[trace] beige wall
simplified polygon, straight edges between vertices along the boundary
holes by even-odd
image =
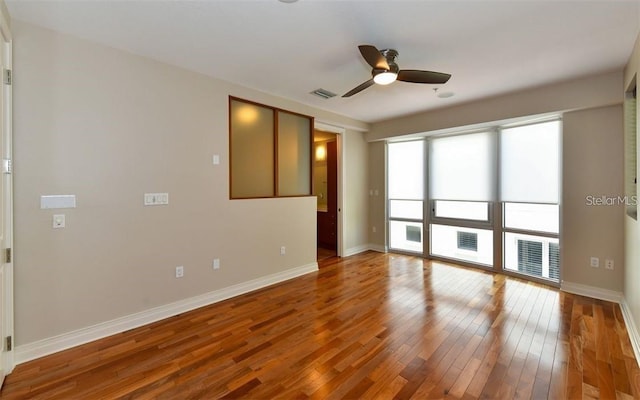
[[[612,106],[565,113],[563,119],[563,145],[562,158],[563,179],[561,243],[562,281],[582,284],[618,292],[623,291],[624,259],[624,220],[625,208],[623,204],[595,206],[588,196],[606,196],[610,198],[624,195],[623,178],[624,174],[623,153],[623,120],[622,105]],[[600,268],[594,268],[590,266],[590,257],[600,257]],[[614,259],[614,271],[604,269],[605,259]]]
[[[370,141],[411,134],[431,132],[453,128],[468,127],[521,117],[563,111],[567,111],[618,104],[623,100],[619,91],[622,78],[622,70],[549,85],[459,105],[420,113],[373,124],[367,138]]]
[[[631,313],[637,329],[640,328],[640,224],[635,220],[625,214],[625,258],[624,293],[626,302]],[[625,69],[624,78],[624,89],[628,88],[633,79],[636,75],[640,76],[640,36],[638,36],[633,52]],[[638,109],[637,115],[640,115],[640,109]],[[637,78],[635,83],[640,83]],[[640,150],[640,146],[638,146],[637,151]],[[637,330],[636,335],[640,334]],[[640,127],[638,123],[636,128]],[[636,132],[639,136],[640,132]],[[640,155],[640,151],[636,154]]]
[[[228,95],[232,95],[314,116],[321,121],[350,128],[346,134],[346,152],[358,158],[348,162],[346,186],[350,188],[344,209],[348,216],[348,246],[366,245],[366,198],[359,187],[366,184],[366,145],[360,132],[366,124],[110,48],[14,21],[14,68],[15,232],[15,302],[16,344],[21,345],[237,284],[315,262],[316,216],[316,197],[228,201]],[[39,196],[49,194],[76,194],[78,208],[62,210],[40,210]],[[142,207],[144,192],[169,192],[169,206]],[[53,213],[66,213],[66,229],[51,228]],[[176,279],[173,272],[178,265],[185,266],[185,278]],[[212,270],[212,259],[221,259],[221,270]],[[212,166],[212,154],[221,156],[221,165]],[[279,256],[280,245],[287,246],[287,256]]]
[[[621,213],[622,207],[586,207],[585,195],[623,195],[622,178],[623,140],[621,104],[623,99],[622,80],[622,71],[618,71],[507,95],[473,103],[469,103],[447,109],[436,110],[374,124],[366,139],[373,141],[409,134],[439,132],[542,113],[564,113],[563,144],[563,209],[561,259],[564,282],[591,286],[619,292],[623,290],[624,261],[623,237],[624,225]],[[380,213],[372,210],[384,210],[384,196],[369,198],[370,223],[381,224],[383,220]],[[382,185],[384,181],[384,170],[370,164],[370,185]],[[379,162],[384,155],[384,148],[372,142],[370,146],[370,160]],[[590,256],[600,257],[602,266],[597,270],[588,266]],[[614,271],[604,270],[604,258],[613,258],[616,264]],[[370,234],[370,242],[379,244],[383,237]]]
[[[386,247],[386,201],[386,148],[385,143],[381,141],[369,143],[369,188],[370,192],[369,203],[369,242],[376,250],[384,250]],[[373,231],[374,226],[376,231]]]
[[[345,235],[343,242],[345,256],[359,252],[368,247],[367,225],[368,221],[368,191],[367,187],[368,177],[367,167],[368,163],[368,145],[362,133],[348,130],[344,136],[344,171],[345,181],[343,186],[344,224],[343,230]]]

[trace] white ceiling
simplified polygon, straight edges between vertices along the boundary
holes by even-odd
[[[209,75],[367,122],[373,122],[397,116],[588,75],[622,68],[627,62],[640,26],[640,1],[518,1],[377,1],[355,0],[349,1],[303,0],[287,5],[276,0],[232,1],[98,1],[28,1],[6,0],[12,17]],[[397,61],[401,69],[423,69],[453,74],[450,82],[439,87],[439,92],[454,92],[455,96],[444,99],[437,97],[433,86],[398,82],[386,87],[374,86],[350,98],[340,98],[342,94],[370,78],[370,69],[356,49],[359,44],[370,44],[380,48],[395,48],[400,54]],[[325,101],[308,93],[321,87],[339,95]]]

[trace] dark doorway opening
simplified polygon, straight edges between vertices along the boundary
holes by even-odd
[[[316,130],[314,132],[314,189],[313,193],[317,198],[317,259],[321,260],[337,256],[338,207],[337,194],[338,186],[337,177],[337,135],[333,133]]]

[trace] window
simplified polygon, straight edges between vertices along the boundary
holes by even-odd
[[[424,141],[415,141],[388,143],[388,158],[389,228],[389,244],[390,248],[398,250],[419,253],[423,252],[423,216],[424,180]]]
[[[423,208],[422,201],[408,200],[390,200],[390,209],[389,214],[394,218],[421,220],[423,219]]]
[[[627,215],[637,220],[637,99],[637,90],[634,77],[631,87],[625,94],[624,106],[625,132],[625,181],[626,209]]]
[[[559,268],[559,207],[560,121],[552,121],[505,129],[501,133],[501,168],[500,175],[503,218],[503,264],[505,269],[535,277],[558,282],[560,277]]]
[[[389,235],[390,241],[389,246],[393,249],[411,252],[420,253],[423,251],[422,233],[423,225],[421,222],[415,222],[390,220],[389,225]]]
[[[558,281],[560,277],[559,264],[559,243],[557,238],[544,237],[507,232],[504,234],[505,248],[505,269],[538,278],[547,279],[553,281]]]
[[[311,195],[311,163],[313,118],[279,109],[230,97],[229,111],[230,131],[230,197],[233,199],[296,196],[304,196]]]
[[[462,219],[477,221],[489,221],[489,202],[450,201],[436,200],[433,207],[434,217],[439,218]]]
[[[491,266],[493,263],[493,231],[489,229],[478,229],[461,226],[454,226],[435,224],[430,224],[431,255],[441,257],[477,264],[484,266]]]
[[[505,202],[520,202],[557,204],[559,200],[559,173],[560,121],[547,122],[505,129],[501,130],[500,155],[500,174],[501,200]]]
[[[495,174],[495,141],[493,132],[482,132],[471,134],[435,138],[430,141],[429,178],[431,198],[437,200],[488,201],[494,200]]]
[[[561,122],[557,120],[546,121],[488,129],[477,132],[431,137],[426,139],[388,144],[388,198],[389,241],[390,249],[418,252],[437,258],[442,258],[510,271],[539,279],[558,282],[560,278],[559,242],[560,200],[560,160]],[[423,173],[424,152],[428,153],[428,165]],[[424,200],[429,207],[426,215]]]
[[[520,203],[504,203],[504,227],[506,228],[559,234],[559,206],[556,204],[542,204]]]
[[[429,140],[429,190],[431,197],[432,222],[430,226],[430,255],[490,266],[493,262],[493,234],[490,208],[495,194],[495,133],[490,131],[476,133],[435,138]]]

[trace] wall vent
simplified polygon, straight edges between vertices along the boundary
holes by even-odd
[[[420,243],[422,242],[421,231],[421,227],[408,225],[406,227],[406,235],[405,237],[407,241]]]
[[[328,99],[336,96],[336,94],[324,89],[320,88],[309,93],[315,95],[324,99]]]
[[[478,248],[478,244],[477,233],[457,231],[457,248],[459,249],[472,251],[477,252]]]

